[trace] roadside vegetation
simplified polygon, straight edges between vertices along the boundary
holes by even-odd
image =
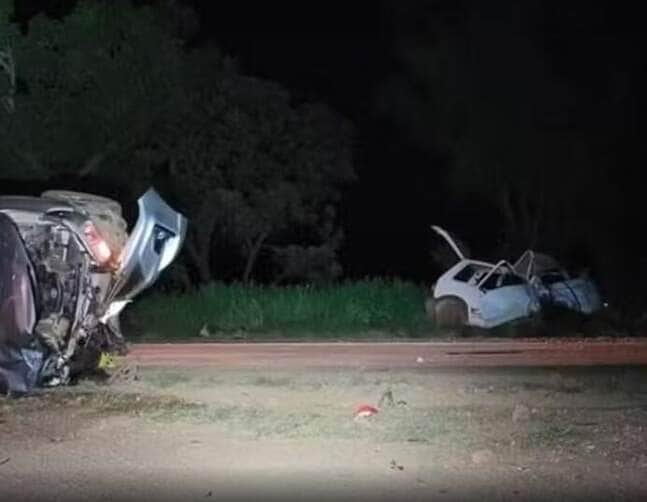
[[[192,292],[181,294],[154,294],[140,300],[127,310],[124,321],[136,339],[243,339],[249,336],[255,338],[313,338],[396,336],[409,337],[428,333],[430,325],[426,318],[424,307],[425,289],[419,285],[399,280],[374,279],[333,285],[311,286],[247,286],[239,284],[229,285],[214,283]]]
[[[614,310],[606,309],[594,315],[585,315],[557,307],[546,307],[540,316],[513,322],[488,330],[466,326],[458,329],[439,329],[425,313],[425,299],[428,292],[424,286],[400,279],[375,278],[352,282],[348,281],[316,285],[298,285],[284,286],[211,283],[200,288],[181,292],[159,288],[138,300],[124,311],[123,327],[129,341],[259,341],[282,340],[314,341],[321,340],[386,340],[411,338],[484,336],[493,338],[540,337],[607,337],[632,336],[643,332],[644,327],[621,318]]]

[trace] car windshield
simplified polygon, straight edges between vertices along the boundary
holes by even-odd
[[[455,280],[472,284],[478,283],[491,269],[491,267],[484,266],[475,264],[468,264],[459,271],[454,277]]]
[[[487,290],[495,289],[500,287],[523,284],[524,282],[523,278],[513,273],[506,268],[499,268],[487,278],[487,279],[481,286],[482,289]],[[473,285],[478,285],[480,282],[494,267],[480,264],[470,263],[458,271],[454,277],[455,280],[467,283]]]
[[[493,273],[482,285],[482,289],[487,290],[495,289],[501,287],[517,285],[523,284],[524,280],[520,277],[510,272],[506,271],[502,271]]]

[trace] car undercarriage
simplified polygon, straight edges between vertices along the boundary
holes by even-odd
[[[8,390],[27,391],[35,385],[50,386],[68,383],[74,376],[84,370],[95,367],[102,352],[125,353],[125,342],[119,327],[119,313],[134,296],[153,283],[160,271],[170,263],[179,250],[186,228],[186,220],[164,203],[154,191],[150,190],[139,200],[140,217],[129,238],[119,205],[110,199],[76,192],[49,191],[39,198],[14,196],[0,197],[0,227],[5,245],[2,254],[2,313],[0,317],[0,386],[3,379]]]

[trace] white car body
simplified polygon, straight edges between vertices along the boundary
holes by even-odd
[[[526,251],[514,265],[503,259],[496,264],[468,258],[448,232],[437,226],[432,226],[433,230],[444,238],[457,255],[459,261],[439,277],[432,289],[434,308],[444,301],[451,299],[465,305],[466,311],[465,321],[467,325],[483,328],[492,328],[514,320],[526,318],[541,311],[542,303],[552,303],[587,314],[593,313],[601,307],[600,296],[594,283],[586,277],[571,278],[553,258],[530,250]]]
[[[463,301],[467,308],[467,324],[476,327],[491,328],[518,319],[525,318],[540,310],[539,298],[528,282],[513,271],[510,265],[505,262],[494,264],[476,260],[462,259],[439,277],[433,289],[433,296],[436,301],[446,298],[457,298]]]

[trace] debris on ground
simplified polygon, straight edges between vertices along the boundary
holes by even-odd
[[[10,461],[10,457],[7,457],[3,459],[0,459],[0,466],[1,466],[9,462]]]
[[[392,390],[389,387],[382,395],[378,403],[378,408],[382,408],[385,402],[387,406],[391,407],[395,405],[395,403]]]
[[[367,404],[363,404],[356,407],[354,416],[355,420],[372,416],[379,412],[378,408]]]
[[[400,471],[404,470],[404,466],[401,465],[397,463],[395,459],[392,459],[390,463],[390,469],[393,470],[400,470]]]
[[[97,368],[100,370],[104,370],[115,369],[117,366],[117,362],[115,361],[115,357],[111,354],[106,353],[102,351]]]

